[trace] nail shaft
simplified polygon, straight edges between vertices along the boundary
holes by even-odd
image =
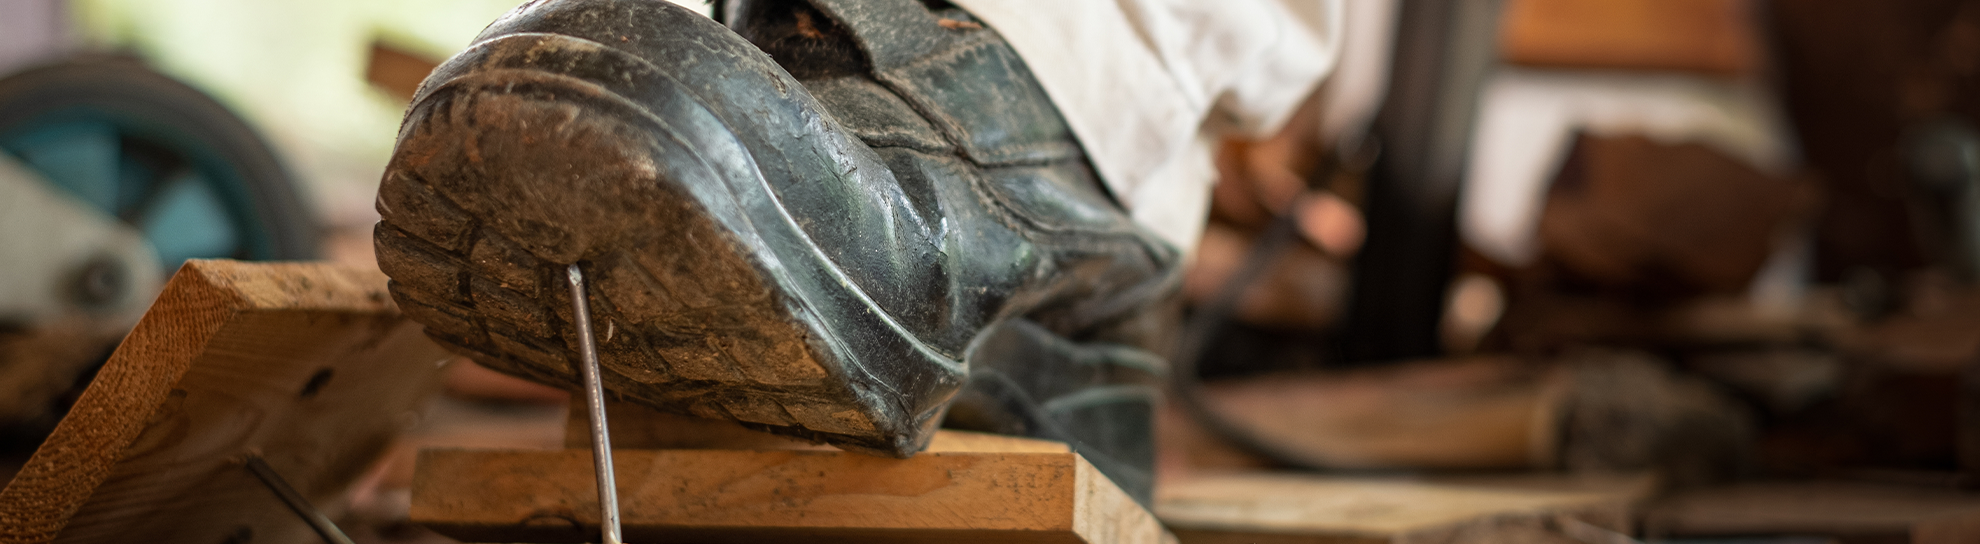
[[[351,540],[322,513],[309,503],[306,498],[296,491],[258,455],[251,454],[245,458],[245,466],[293,511],[301,518],[325,541],[332,544],[354,544]]]
[[[580,370],[585,388],[586,404],[589,410],[590,435],[598,486],[603,544],[621,544],[621,527],[612,459],[604,406],[604,396],[598,360],[588,310],[585,279],[578,265],[572,264],[567,268],[581,357]]]

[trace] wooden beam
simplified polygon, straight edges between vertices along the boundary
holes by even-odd
[[[446,354],[424,337],[418,325],[400,318],[385,291],[386,278],[376,271],[322,264],[189,261],[172,279],[58,427],[0,495],[0,542],[291,542],[310,537],[308,528],[241,465],[245,455],[256,452],[294,487],[320,507],[330,507],[412,419],[416,402],[432,390]]]
[[[1534,476],[1490,479],[1446,480],[1327,476],[1278,473],[1253,473],[1195,477],[1158,487],[1157,512],[1184,544],[1264,543],[1279,544],[1401,543],[1572,542],[1589,534],[1630,533],[1632,505],[1652,491],[1652,479],[1644,477],[1581,479],[1558,476]]]
[[[831,451],[621,450],[614,451],[626,539],[674,542],[1036,542],[1152,544],[1172,541],[1155,519],[1083,459],[1072,453],[924,453],[905,460]],[[421,453],[413,490],[412,521],[467,542],[584,542],[595,538],[598,522],[593,468],[588,450],[572,449],[551,452],[430,450]]]

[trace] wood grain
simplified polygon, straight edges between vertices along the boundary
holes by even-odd
[[[613,449],[651,449],[786,450],[839,451],[831,446],[750,429],[732,421],[716,420],[662,412],[646,406],[629,402],[607,401],[606,409]],[[1066,443],[1048,440],[943,429],[937,431],[925,452],[1018,453],[1060,453],[1072,451]],[[575,449],[590,448],[588,409],[580,396],[569,399],[563,447]]]
[[[445,354],[422,336],[420,326],[400,318],[385,292],[385,277],[378,272],[324,264],[189,261],[168,283],[160,297],[115,352],[69,414],[0,495],[0,542],[286,542],[308,537],[308,529],[239,464],[245,454],[258,453],[295,488],[320,506],[330,506],[412,418],[416,402],[432,389]]]
[[[1071,453],[926,453],[904,460],[826,451],[624,450],[614,452],[626,539],[674,542],[749,542],[779,540],[810,542],[1026,542],[1153,543],[1171,541],[1155,519],[1084,460]],[[596,494],[589,452],[580,448],[551,452],[438,450],[422,451],[414,482],[412,520],[462,541],[584,542],[597,536]]]
[[[1433,542],[1454,544],[1512,542],[1572,542],[1563,523],[1585,524],[1598,531],[1631,532],[1631,506],[1651,491],[1651,480],[1643,477],[1580,479],[1553,476],[1433,481],[1418,479],[1325,476],[1282,473],[1250,473],[1195,477],[1158,487],[1157,512],[1185,543],[1394,543]]]

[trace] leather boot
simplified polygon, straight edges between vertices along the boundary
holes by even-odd
[[[976,368],[1006,368],[974,358],[1100,361],[1082,341],[1106,337],[1176,290],[1178,251],[1131,221],[1103,190],[1062,118],[1002,37],[953,8],[931,9],[914,0],[737,2],[722,11],[735,30],[662,0],[552,0],[527,3],[490,25],[469,48],[434,71],[413,99],[381,187],[375,245],[395,298],[436,340],[494,369],[575,389],[575,345],[564,268],[573,262],[584,268],[607,389],[616,396],[671,411],[721,419],[873,453],[905,456],[921,450]],[[1149,358],[1077,367],[1077,382],[1147,384]],[[1016,412],[984,407],[991,427]]]

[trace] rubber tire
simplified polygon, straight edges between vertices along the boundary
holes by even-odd
[[[246,256],[255,260],[306,260],[318,256],[318,222],[294,186],[294,179],[265,140],[233,112],[203,92],[149,68],[135,59],[110,56],[79,56],[24,70],[0,79],[0,135],[54,113],[82,107],[114,114],[123,134],[141,139],[181,154],[181,158],[232,167],[245,206],[230,211],[246,213],[244,235],[249,251]],[[204,157],[185,156],[211,153]]]

